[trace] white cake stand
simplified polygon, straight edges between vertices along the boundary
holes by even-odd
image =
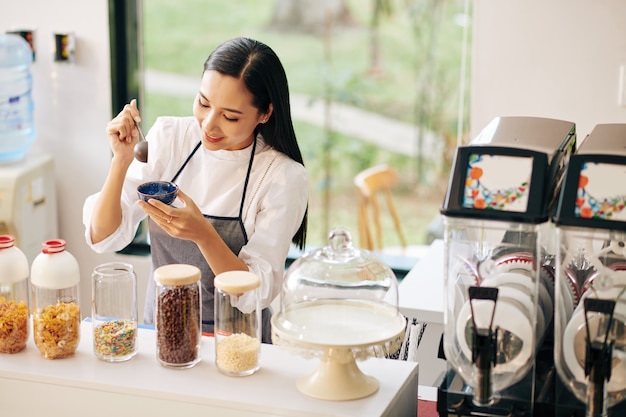
[[[313,373],[297,380],[297,388],[304,394],[318,399],[338,401],[349,400],[367,397],[378,390],[379,384],[375,378],[364,374],[356,364],[356,359],[362,360],[374,356],[380,356],[380,352],[392,352],[398,349],[403,339],[406,321],[397,309],[386,304],[380,304],[363,301],[343,300],[324,300],[299,303],[273,315],[271,320],[273,343],[289,349],[305,357],[320,357],[321,361],[319,366]]]

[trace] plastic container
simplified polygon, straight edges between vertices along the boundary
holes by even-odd
[[[260,279],[256,274],[246,271],[230,271],[216,275],[214,280],[215,290],[214,304],[215,308],[215,362],[219,371],[230,376],[246,376],[255,373],[260,367],[259,362],[261,339],[261,311],[258,290],[260,286]]]
[[[32,89],[32,76],[30,70],[33,54],[28,43],[21,36],[14,34],[0,34],[0,164],[13,162],[21,160],[29,150],[36,136],[33,117],[34,107],[31,93]]]
[[[21,351],[26,347],[29,331],[28,327],[29,319],[29,285],[28,281],[29,267],[26,255],[18,248],[14,246],[15,237],[11,235],[0,235],[0,353],[16,353]]]
[[[65,250],[66,241],[60,239],[44,241],[42,252],[36,257],[31,266],[31,273],[33,313],[33,328],[34,342],[45,359],[60,359],[74,356],[80,340],[80,324],[81,318],[79,300],[79,289],[80,273],[78,263],[72,254]]]
[[[97,266],[92,273],[92,309],[93,343],[94,354],[100,359],[111,362],[119,362],[129,360],[137,354],[137,330],[138,326],[137,293],[136,275],[133,270],[133,266],[129,264],[120,262],[111,262]]]
[[[176,368],[190,368],[200,362],[201,320],[201,293],[200,282],[201,272],[196,266],[183,264],[173,264],[158,267],[154,273],[154,279],[156,283],[156,306],[155,321],[157,337],[157,359],[164,366]]]

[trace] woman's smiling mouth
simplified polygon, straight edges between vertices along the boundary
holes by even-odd
[[[208,142],[215,143],[217,143],[221,141],[223,138],[224,137],[215,137],[208,135],[204,134],[205,138]]]

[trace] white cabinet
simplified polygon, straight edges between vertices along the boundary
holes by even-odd
[[[110,363],[97,359],[92,350],[91,322],[83,322],[81,326],[81,341],[75,356],[67,359],[45,360],[30,339],[25,351],[11,355],[0,355],[0,392],[2,415],[27,415],[108,417],[112,415],[163,417],[177,415],[191,416],[210,415],[223,417],[246,416],[417,416],[418,367],[417,363],[374,358],[358,363],[361,370],[379,381],[379,390],[371,396],[357,400],[336,402],[319,400],[303,395],[296,387],[297,379],[314,371],[319,364],[317,359],[304,359],[275,345],[262,345],[261,368],[256,374],[246,377],[229,377],[219,373],[214,363],[214,338],[203,337],[201,352],[202,360],[195,368],[181,370],[165,368],[158,363],[155,352],[155,330],[139,328],[138,354],[128,362]]]

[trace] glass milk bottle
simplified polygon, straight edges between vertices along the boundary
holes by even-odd
[[[259,294],[260,280],[258,276],[248,271],[229,271],[217,275],[214,280],[215,290],[215,344],[216,348],[215,359],[218,370],[225,374],[233,376],[242,376],[251,375],[259,369],[259,358],[261,342],[261,311]]]
[[[31,266],[32,299],[33,307],[33,328],[34,342],[45,359],[59,359],[71,357],[75,354],[80,338],[80,323],[81,319],[79,303],[79,289],[80,273],[77,261],[65,248],[66,242],[60,238],[43,242],[42,252],[36,257]]]
[[[100,359],[111,362],[118,362],[131,359],[137,352],[137,300],[136,277],[132,265],[120,262],[111,262],[97,266],[92,273],[92,307],[93,347],[95,355]]]
[[[29,302],[28,298],[29,288],[28,278],[29,272],[29,265],[26,255],[14,245],[15,238],[11,235],[0,235],[0,353],[16,353],[22,351],[26,346],[28,335],[29,311]]]
[[[189,368],[195,366],[201,359],[200,352],[201,330],[201,295],[200,282],[201,272],[196,266],[183,264],[172,264],[159,267],[154,272],[154,279],[156,283],[156,307],[155,320],[157,339],[157,359],[164,366],[176,368]]]

